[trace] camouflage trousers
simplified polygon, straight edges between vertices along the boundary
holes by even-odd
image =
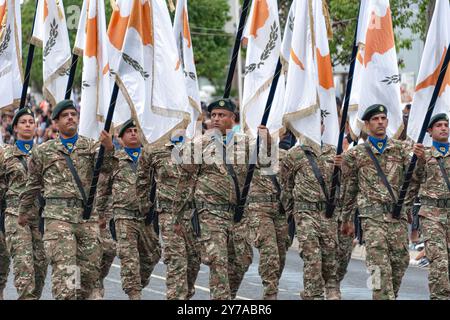
[[[290,245],[290,240],[288,234],[288,225],[285,216],[278,212],[278,203],[272,204],[269,203],[265,204],[255,204],[255,208],[251,203],[249,206],[249,217],[251,233],[251,239],[255,248],[258,249],[260,255],[258,271],[264,288],[263,299],[278,294],[278,287],[282,272],[284,268],[286,257],[286,253]]]
[[[8,252],[6,244],[5,237],[2,231],[0,231],[0,296],[6,286],[6,283],[8,278],[10,262],[9,252]]]
[[[151,275],[155,266],[161,258],[161,249],[158,237],[154,231],[152,224],[146,226],[144,220],[116,218],[115,221],[117,240],[117,253],[120,259],[121,267],[121,272],[122,288],[126,294],[130,296],[134,294],[139,293],[149,284]]]
[[[327,219],[323,212],[294,212],[297,229],[297,237],[299,244],[299,253],[304,263],[303,274],[303,279],[304,291],[302,295],[304,299],[324,299],[325,290],[337,288],[336,280],[337,266],[336,254],[337,248],[337,221],[335,218]]]
[[[449,277],[450,261],[450,221],[444,222],[444,223],[420,216],[420,224],[422,229],[422,233],[425,243],[425,247],[426,255],[430,262],[428,278],[430,295],[430,299],[435,300],[446,300],[450,299],[450,281]]]
[[[216,300],[229,300],[235,298],[245,273],[251,264],[253,256],[252,248],[249,239],[247,225],[244,218],[238,225],[233,222],[233,213],[229,212],[220,212],[220,214],[213,214],[208,209],[204,209],[199,212],[199,217],[201,229],[201,235],[200,239],[201,247],[201,259],[203,263],[209,267],[210,271],[209,285],[210,289],[210,298]]]
[[[90,298],[94,288],[97,286],[100,274],[100,262],[101,258],[100,235],[99,227],[97,222],[72,223],[54,219],[46,218],[45,223],[44,242],[46,254],[50,261],[52,268],[52,293],[54,298],[58,300],[82,300]]]
[[[168,213],[159,214],[159,219],[162,241],[164,262],[167,267],[167,277],[166,284],[167,288],[166,295],[166,299],[171,300],[189,300],[195,293],[195,283],[200,267],[201,260],[199,243],[194,235],[190,220],[186,219],[182,221],[180,233],[175,231],[175,215]]]
[[[337,270],[337,285],[339,290],[340,284],[344,278],[344,277],[347,272],[347,268],[351,258],[353,247],[353,236],[344,235],[340,232],[341,226],[341,222],[338,222],[338,241],[337,252],[336,257],[338,265]]]
[[[100,229],[100,244],[101,242],[102,255],[100,267],[100,282],[99,286],[103,291],[104,287],[104,280],[107,276],[109,272],[114,259],[116,256],[116,244],[112,237],[111,232],[109,228],[109,222],[108,220],[105,229]]]
[[[372,288],[372,295],[374,300],[393,300],[397,298],[403,276],[409,264],[408,237],[407,222],[402,220],[395,222],[382,222],[367,218],[361,218],[361,223],[364,234],[366,250],[366,266],[371,276]]]
[[[5,220],[6,243],[13,263],[14,282],[18,295],[18,300],[32,300],[41,298],[43,288],[45,283],[48,262],[45,253],[43,240],[38,228],[38,220],[30,222],[26,227],[22,227],[17,223],[18,217],[7,213]]]

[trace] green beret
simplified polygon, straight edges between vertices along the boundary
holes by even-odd
[[[236,111],[236,105],[228,98],[220,99],[211,103],[208,107],[208,111],[211,112],[215,109],[222,109],[227,110],[233,113]]]
[[[366,109],[362,117],[362,120],[365,121],[369,121],[373,116],[378,114],[383,113],[386,115],[387,115],[387,108],[383,105],[379,104],[375,104],[373,105],[372,105]]]
[[[119,132],[118,136],[121,137],[122,137],[126,130],[126,129],[134,127],[136,127],[136,124],[134,120],[133,119],[129,119],[123,124]]]
[[[430,121],[428,127],[428,129],[432,128],[435,123],[439,121],[445,121],[449,122],[449,118],[447,114],[445,113],[440,113],[435,115],[430,119]]]
[[[14,127],[17,123],[18,122],[20,117],[24,115],[31,115],[34,119],[34,114],[30,108],[26,107],[19,109],[15,114],[12,121],[12,126]]]
[[[67,100],[63,100],[56,104],[56,105],[53,110],[52,115],[52,120],[53,120],[57,119],[60,113],[65,110],[71,108],[75,110],[77,110],[74,105],[73,101],[71,100],[65,99]]]

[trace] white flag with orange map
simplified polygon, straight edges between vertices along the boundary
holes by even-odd
[[[104,127],[104,123],[108,110],[111,93],[111,79],[109,64],[105,13],[104,0],[84,0],[74,47],[74,53],[83,57],[82,86],[79,130],[80,134],[97,140]]]
[[[243,98],[243,107],[241,112],[243,125],[244,130],[254,137],[257,135],[257,128],[261,123],[277,63],[280,56],[281,44],[281,36],[277,0],[254,0],[251,9],[247,24],[245,29],[243,43],[247,46]],[[267,124],[270,134],[277,137],[279,130],[283,127],[282,122],[282,117],[284,113],[284,108],[283,101],[285,90],[285,78],[281,73],[278,83]]]
[[[178,0],[175,15],[173,27],[175,39],[177,44],[178,52],[180,58],[182,71],[183,72],[189,101],[192,108],[190,111],[191,117],[191,121],[187,129],[187,135],[190,139],[195,135],[196,123],[198,118],[201,113],[201,106],[197,74],[195,63],[192,39],[189,24],[189,20],[187,0]]]
[[[389,0],[362,0],[361,5],[358,26],[357,42],[359,46],[358,59],[355,66],[354,85],[352,89],[351,106],[349,117],[350,126],[353,136],[359,136],[361,131],[364,127],[364,123],[361,118],[368,107],[374,104],[380,104],[385,105],[388,111],[389,124],[387,130],[387,135],[394,138],[399,136],[403,128],[402,112],[400,92],[400,81],[391,12]]]
[[[292,132],[304,142],[311,143],[316,146],[320,146],[322,141],[333,145],[337,144],[339,129],[336,105],[335,91],[328,39],[331,34],[328,15],[328,10],[322,0],[293,1],[296,10],[291,10],[291,15],[288,19],[283,46],[283,59],[289,59],[285,98],[284,102],[286,109],[283,121]],[[326,129],[322,137],[321,130],[321,119],[323,115]],[[286,43],[286,39],[291,39],[290,45]],[[289,47],[289,57],[286,56]]]
[[[21,19],[20,4],[19,0],[0,0],[0,108],[3,108],[18,105],[20,101],[23,82],[22,57],[21,38]]]
[[[32,37],[31,41],[36,45],[43,48],[43,90],[44,96],[48,101],[54,105],[65,98],[65,90],[67,86],[71,61],[71,49],[64,11],[63,0],[39,0],[37,9],[37,13]]]
[[[174,129],[185,129],[190,121],[189,111],[191,107],[188,100],[184,76],[179,57],[170,17],[165,0],[133,0],[122,50],[122,57],[117,73],[117,79],[120,83],[120,87],[130,106],[133,115],[137,120],[148,143],[166,143]]]
[[[446,53],[449,49],[450,39],[450,5],[448,0],[437,0],[435,6],[434,14],[429,29],[424,49],[413,100],[410,113],[408,125],[408,136],[415,141],[418,139],[426,113],[428,109]],[[450,68],[448,68],[434,108],[433,114],[442,113],[446,113],[450,115]],[[426,134],[424,143],[430,146],[431,142],[430,136]]]

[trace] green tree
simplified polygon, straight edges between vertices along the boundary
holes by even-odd
[[[223,86],[227,66],[229,62],[231,36],[223,31],[225,23],[231,18],[228,16],[229,8],[227,0],[195,0],[188,1],[190,22],[198,75],[207,78],[216,85]],[[28,45],[31,33],[33,19],[35,11],[35,0],[25,0],[22,9],[23,60],[25,66],[28,53]],[[82,6],[83,0],[64,0],[64,4],[72,49],[75,39],[77,30],[79,14]],[[31,79],[30,83],[36,90],[41,91],[43,82],[42,75],[42,49],[36,47],[31,74]],[[75,79],[74,86],[79,88],[81,83],[82,59],[81,57],[78,62],[78,66]],[[112,12],[109,0],[105,0],[106,16],[107,24]]]
[[[25,67],[28,54],[28,50],[29,42],[32,30],[33,16],[34,18],[36,1],[34,0],[25,0],[22,9],[22,34],[23,66]],[[83,0],[64,0],[65,13],[67,22],[71,48],[73,47],[75,40],[79,18],[82,6]],[[31,72],[30,85],[40,93],[43,85],[42,66],[42,49],[37,47],[35,49],[33,64]],[[73,87],[80,88],[82,69],[82,56],[78,61],[77,69]],[[106,16],[107,24],[112,13],[112,9],[109,4],[109,1],[105,1]]]

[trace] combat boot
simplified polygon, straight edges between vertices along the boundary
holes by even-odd
[[[341,300],[341,293],[339,289],[337,288],[330,288],[332,289],[325,288],[325,294],[326,300]]]
[[[0,290],[0,300],[4,300],[4,297],[3,290],[4,289]]]
[[[89,300],[102,300],[103,298],[102,291],[103,290],[99,288],[95,288],[94,290],[93,288],[91,295],[89,296]]]
[[[129,293],[128,292],[129,300],[141,300],[141,292],[136,290],[136,291],[134,290]]]
[[[267,295],[263,297],[263,300],[277,300],[277,294],[269,294],[271,295]]]

